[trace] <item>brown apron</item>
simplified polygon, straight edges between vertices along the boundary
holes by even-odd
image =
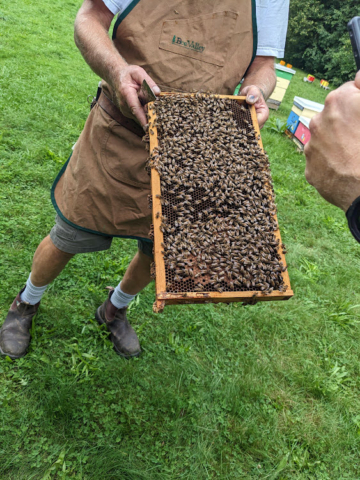
[[[200,90],[223,94],[231,94],[245,73],[255,55],[257,31],[256,30],[255,0],[170,0],[158,3],[147,0],[134,0],[118,18],[114,28],[113,39],[115,46],[128,63],[141,66],[164,91],[183,91]],[[148,239],[151,216],[147,200],[150,190],[150,179],[145,169],[145,165],[148,154],[140,137],[121,126],[97,105],[95,105],[77,142],[71,157],[61,170],[52,187],[52,201],[61,218],[80,229],[106,235]],[[106,82],[101,82],[106,95],[112,98],[112,93]]]

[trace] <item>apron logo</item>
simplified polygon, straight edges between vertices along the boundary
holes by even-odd
[[[172,40],[172,44],[175,44],[201,53],[204,51],[205,47],[196,42],[188,40],[187,41],[183,41],[181,38],[174,35]]]

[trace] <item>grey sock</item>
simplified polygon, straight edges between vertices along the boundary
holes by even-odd
[[[38,303],[41,299],[48,285],[43,286],[39,287],[34,286],[31,281],[31,272],[26,283],[26,286],[24,291],[20,294],[21,301],[34,305]]]
[[[117,308],[122,308],[127,306],[136,295],[132,295],[124,293],[121,289],[121,281],[115,289],[110,299],[111,303]]]

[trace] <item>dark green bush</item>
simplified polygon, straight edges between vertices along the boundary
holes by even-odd
[[[340,0],[290,0],[290,14],[285,57],[287,61],[317,76],[325,79],[337,86],[354,78],[356,71],[356,67],[347,28],[347,22],[353,17],[360,14],[360,8],[358,0],[349,0],[345,2]]]

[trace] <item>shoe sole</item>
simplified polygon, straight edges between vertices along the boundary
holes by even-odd
[[[141,350],[138,352],[134,354],[125,354],[118,350],[114,344],[113,343],[113,348],[116,353],[120,356],[124,358],[128,359],[132,358],[137,357],[141,354]],[[95,318],[99,324],[100,325],[106,324],[105,323],[105,322],[101,317],[98,312],[100,308],[99,306],[95,313]],[[109,332],[109,335],[111,335],[111,332]]]

